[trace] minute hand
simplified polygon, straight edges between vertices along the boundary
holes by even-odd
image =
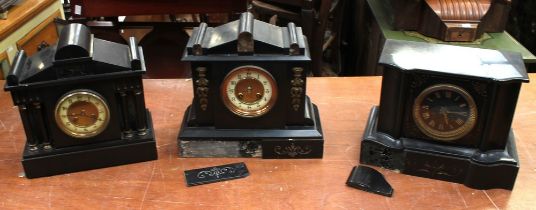
[[[468,115],[467,112],[460,112],[446,111],[447,114],[455,114],[463,116],[467,116]]]

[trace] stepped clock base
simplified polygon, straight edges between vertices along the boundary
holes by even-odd
[[[68,173],[134,163],[148,161],[157,159],[157,153],[153,127],[150,113],[147,110],[147,121],[148,129],[146,135],[142,136],[136,136],[128,140],[122,139],[113,140],[89,145],[84,145],[73,147],[32,151],[28,145],[25,146],[22,162],[26,178],[36,178]]]
[[[418,140],[405,138],[395,139],[383,133],[376,131],[379,107],[373,107],[369,117],[367,125],[361,145],[360,162],[363,164],[374,165],[389,169],[398,170],[402,173],[417,176],[453,182],[460,183],[472,188],[481,189],[501,188],[512,190],[519,168],[519,163],[515,143],[515,137],[511,130],[507,143],[506,150],[494,150],[483,152],[477,149],[434,144]]]
[[[312,126],[289,126],[284,129],[217,129],[207,126],[189,127],[187,122],[191,107],[187,108],[178,139],[179,153],[180,157],[259,157],[267,159],[303,159],[322,158],[323,154],[323,137],[318,110],[315,104],[311,104],[310,112],[314,123]]]

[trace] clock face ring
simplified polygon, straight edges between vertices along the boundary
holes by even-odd
[[[277,85],[272,75],[267,71],[257,66],[251,66],[241,66],[234,69],[229,72],[224,79],[220,88],[222,100],[224,104],[230,111],[239,116],[249,118],[262,116],[268,112],[274,105],[277,99]]]
[[[477,107],[475,102],[471,95],[461,87],[450,84],[437,84],[427,88],[420,93],[415,100],[413,107],[413,117],[418,128],[427,136],[436,140],[447,141],[455,140],[461,138],[466,135],[475,127],[477,119]]]
[[[101,133],[107,126],[109,122],[110,116],[109,108],[104,98],[97,93],[93,91],[85,89],[77,89],[69,92],[62,96],[58,101],[55,108],[55,121],[59,128],[66,134],[72,137],[79,138],[88,138],[93,137]]]

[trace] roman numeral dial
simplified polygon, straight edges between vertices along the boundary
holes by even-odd
[[[77,138],[89,138],[98,135],[106,128],[109,121],[109,117],[110,115],[108,106],[103,97],[94,91],[83,89],[79,89],[67,93],[58,100],[55,110],[55,119],[58,126],[65,134]]]
[[[223,102],[228,109],[235,114],[242,117],[258,117],[263,115],[269,111],[275,104],[277,97],[277,86],[274,78],[268,71],[256,66],[243,66],[234,69],[226,76],[221,86],[221,94]]]
[[[459,139],[468,134],[475,126],[477,119],[477,108],[474,100],[469,93],[460,87],[450,84],[438,84],[427,88],[420,93],[416,99],[413,106],[413,118],[418,128],[427,136],[436,140],[449,141]]]

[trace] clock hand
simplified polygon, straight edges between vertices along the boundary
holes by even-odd
[[[93,119],[97,119],[97,116],[92,114],[93,115],[89,115],[77,113],[73,113],[69,116],[74,117],[85,117]]]
[[[439,114],[443,115],[444,120],[446,125],[449,125],[448,120],[448,109],[445,107],[440,107]]]
[[[446,111],[446,114],[455,114],[463,116],[467,116],[467,113],[465,112],[460,112]]]
[[[443,112],[443,115],[445,122],[446,125],[449,125],[448,117],[447,112]]]

